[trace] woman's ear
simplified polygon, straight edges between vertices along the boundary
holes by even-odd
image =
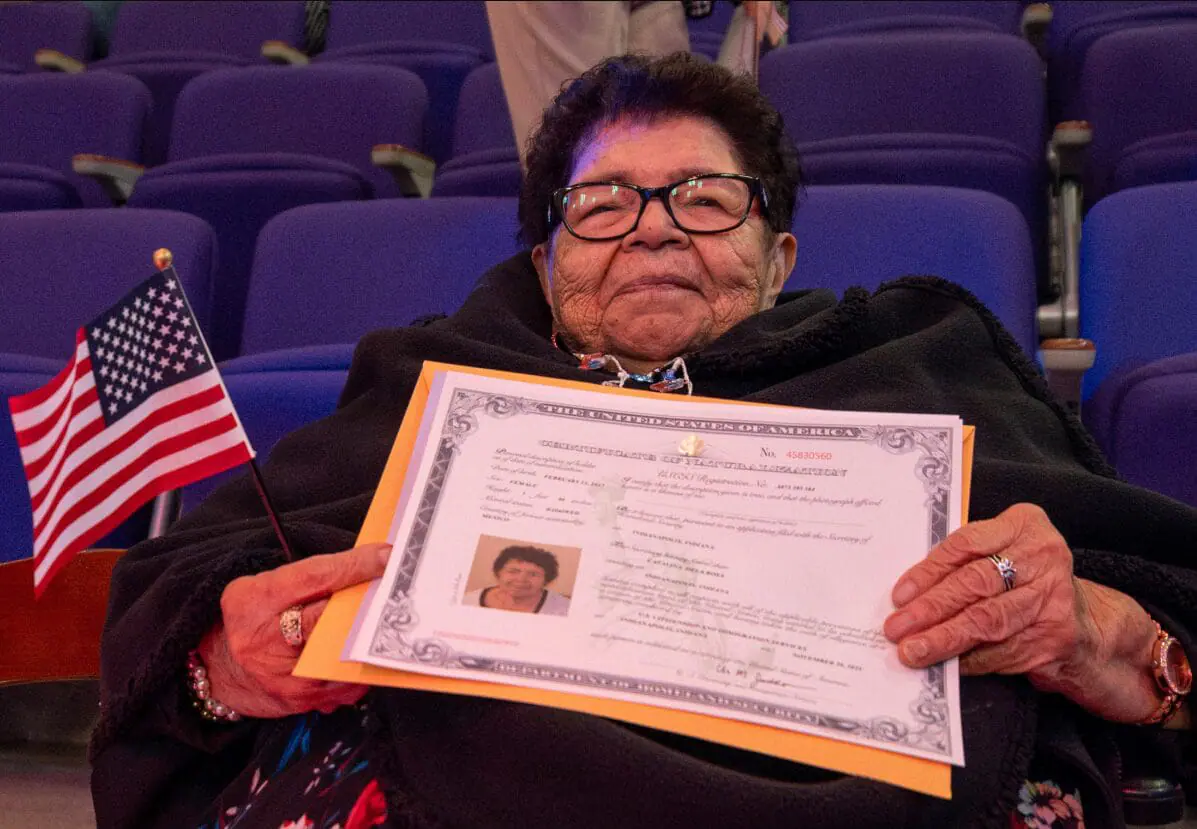
[[[773,241],[772,248],[768,255],[766,272],[761,291],[761,300],[760,311],[773,307],[795,265],[797,244],[796,238],[792,233],[778,233]]]
[[[531,253],[532,262],[537,272],[542,292],[550,309],[554,307],[552,292],[552,283],[550,274],[551,264],[551,242],[545,242],[535,246]]]

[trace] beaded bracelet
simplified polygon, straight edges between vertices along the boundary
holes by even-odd
[[[199,655],[197,650],[191,650],[188,656],[187,669],[193,705],[203,718],[211,721],[235,723],[241,720],[241,715],[229,707],[211,697],[211,684],[207,674],[207,670]]]

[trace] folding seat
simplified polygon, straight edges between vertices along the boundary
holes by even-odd
[[[355,345],[346,343],[285,350],[235,359],[222,365],[221,372],[226,388],[260,463],[266,459],[280,438],[306,424],[331,414],[334,410],[346,380]],[[248,473],[245,469],[236,468],[192,484],[181,491],[181,510],[187,513],[223,483]],[[311,459],[319,463],[335,463],[335,459]],[[286,504],[275,504],[285,510]]]
[[[1197,22],[1197,3],[1192,0],[1120,0],[1114,3],[1107,0],[1053,0],[1051,4],[1052,14],[1046,45],[1048,64],[1048,98],[1049,114],[1054,122],[1087,118],[1080,94],[1080,84],[1089,49],[1100,39],[1110,34],[1133,28],[1146,28],[1177,22]]]
[[[1197,180],[1197,108],[1193,97],[1197,82],[1197,16],[1191,22],[1115,31],[1098,39],[1089,50],[1081,78],[1081,99],[1087,119],[1092,126],[1092,142],[1088,149],[1084,193],[1086,202],[1093,204],[1106,194],[1126,187],[1176,180]]]
[[[291,68],[267,67],[223,70],[202,75],[185,89],[178,102],[169,163],[149,170],[137,180],[128,203],[133,206],[179,210],[201,216],[216,229],[222,257],[213,299],[223,312],[214,322],[210,341],[218,360],[236,355],[254,239],[268,219],[292,207],[319,202],[353,200],[401,195],[391,175],[371,164],[371,150],[375,145],[393,143],[418,148],[426,110],[426,94],[418,77],[405,70],[386,66],[317,65]]]
[[[975,30],[1018,35],[1024,5],[1016,0],[891,0],[881,3],[870,0],[819,0],[819,2],[792,2],[789,7],[789,41],[793,43],[817,38],[922,29]]]
[[[1091,209],[1085,219],[1081,248],[1082,279],[1080,301],[1081,334],[1097,345],[1097,359],[1084,378],[1086,399],[1110,376],[1161,358],[1197,351],[1197,236],[1193,231],[1193,217],[1197,215],[1197,182],[1179,182],[1131,188],[1106,197]]]
[[[1197,271],[1197,236],[1192,232],[1193,216],[1197,214],[1197,181],[1136,187],[1112,194],[1095,205],[1086,216],[1082,239],[1081,334],[1096,344],[1096,361],[1085,377],[1084,418],[1115,465],[1129,479],[1197,505],[1197,435],[1192,427],[1197,421]]]
[[[778,108],[802,155],[804,171],[812,184],[896,183],[951,186],[988,190],[1011,201],[1022,211],[1037,241],[1045,235],[1046,182],[1042,74],[1039,58],[1028,43],[1012,36],[983,32],[933,32],[888,33],[869,36],[824,38],[776,49],[761,60],[761,89]]]
[[[515,198],[440,198],[315,205],[288,211],[269,222],[259,236],[248,291],[241,344],[243,355],[301,346],[353,342],[372,329],[405,325],[422,316],[453,313],[487,269],[518,252]]]
[[[376,0],[355,0],[332,7],[325,51],[315,59],[319,62],[341,62],[382,64],[409,69],[421,77],[429,92],[429,114],[422,143],[427,153],[439,163],[448,158],[459,92],[467,75],[478,66],[495,58],[484,3],[479,0],[461,0],[449,4],[441,0],[409,0],[399,3]]]
[[[0,397],[4,406],[0,429],[0,561],[32,556],[32,524],[27,486],[7,411],[7,398],[41,387],[63,369],[72,351],[76,331],[153,272],[152,252],[161,247],[169,248],[198,321],[203,325],[210,319],[209,290],[215,264],[215,239],[209,226],[194,217],[160,210],[86,210],[0,213],[0,273],[4,273],[6,302],[0,304]],[[149,512],[143,510],[97,546],[127,546],[144,536]]]
[[[874,289],[882,283],[907,275],[936,275],[959,284],[971,291],[998,317],[1017,342],[1032,355],[1035,347],[1035,264],[1030,234],[1024,218],[1011,203],[988,192],[931,186],[847,185],[809,187],[799,204],[792,229],[798,240],[797,260],[786,289],[830,288],[839,293],[851,285]]]
[[[141,161],[141,136],[151,105],[149,91],[136,79],[112,74],[64,75],[41,73],[0,77],[0,212],[85,206],[96,207],[111,204],[100,185],[72,172],[72,156],[81,153],[93,153],[133,162]]]
[[[714,2],[709,16],[701,18],[687,20],[691,52],[704,56],[712,60],[717,58],[735,11],[733,4],[728,2]]]
[[[32,3],[0,4],[0,67],[8,67],[9,71],[31,71],[39,68],[34,55],[40,50],[50,50],[78,61],[90,59],[92,45],[91,14],[82,2],[41,2]]]
[[[87,70],[104,69],[131,75],[143,81],[153,94],[154,109],[145,134],[144,156],[148,164],[160,164],[166,159],[175,102],[185,84],[200,74],[220,68],[266,63],[262,50],[265,42],[281,42],[294,47],[303,42],[305,12],[303,0],[141,0],[121,4],[107,58],[88,64]],[[86,68],[78,62],[45,55],[39,63],[47,68],[77,72]]]
[[[518,196],[522,177],[512,124],[501,82],[497,63],[487,63],[473,70],[463,83],[454,126],[452,157],[437,169],[432,190],[432,196]]]
[[[283,434],[333,411],[350,364],[355,342],[365,333],[378,328],[402,326],[427,315],[453,312],[486,269],[517,253],[515,198],[444,198],[316,205],[293,209],[273,219],[260,233],[247,304],[242,356],[221,364],[222,375],[255,450],[264,457]],[[218,485],[242,472],[234,470],[183,489],[183,510],[190,509]]]

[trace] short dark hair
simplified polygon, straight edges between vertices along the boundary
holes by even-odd
[[[493,573],[497,576],[500,570],[510,561],[515,560],[522,561],[536,565],[544,571],[546,584],[554,582],[559,573],[559,567],[557,559],[551,552],[535,546],[528,546],[512,545],[503,549],[495,560],[493,567]]]
[[[798,153],[784,129],[783,118],[760,92],[751,76],[741,75],[682,52],[661,58],[627,55],[604,60],[567,85],[545,111],[540,127],[528,140],[526,159],[527,168],[519,202],[520,238],[530,247],[547,241],[555,223],[546,215],[553,191],[567,185],[580,147],[599,126],[625,116],[649,118],[664,115],[690,115],[709,118],[730,136],[735,154],[747,174],[759,177],[769,200],[762,210],[769,227],[776,232],[789,232],[801,179]]]

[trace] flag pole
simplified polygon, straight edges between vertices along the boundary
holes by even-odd
[[[282,525],[281,518],[275,509],[266,488],[265,483],[255,459],[251,459],[247,464],[249,468],[257,491],[270,520],[275,533],[280,543],[285,556],[288,562],[296,561],[292,547]]]
[[[266,487],[250,446],[251,457],[247,464],[257,492],[287,561],[291,562],[295,561],[294,549],[283,527],[281,518],[275,509]],[[150,531],[150,538],[163,534],[177,513],[179,502],[179,491],[173,490],[162,494],[155,499]],[[153,263],[161,273],[173,269],[173,254],[169,249],[161,248],[153,252]],[[201,343],[207,352],[211,365],[216,366],[202,332],[199,333]],[[226,397],[232,403],[223,379],[217,370],[217,376]],[[244,430],[234,406],[233,413],[244,435]],[[180,289],[184,302],[188,302],[180,282]]]

